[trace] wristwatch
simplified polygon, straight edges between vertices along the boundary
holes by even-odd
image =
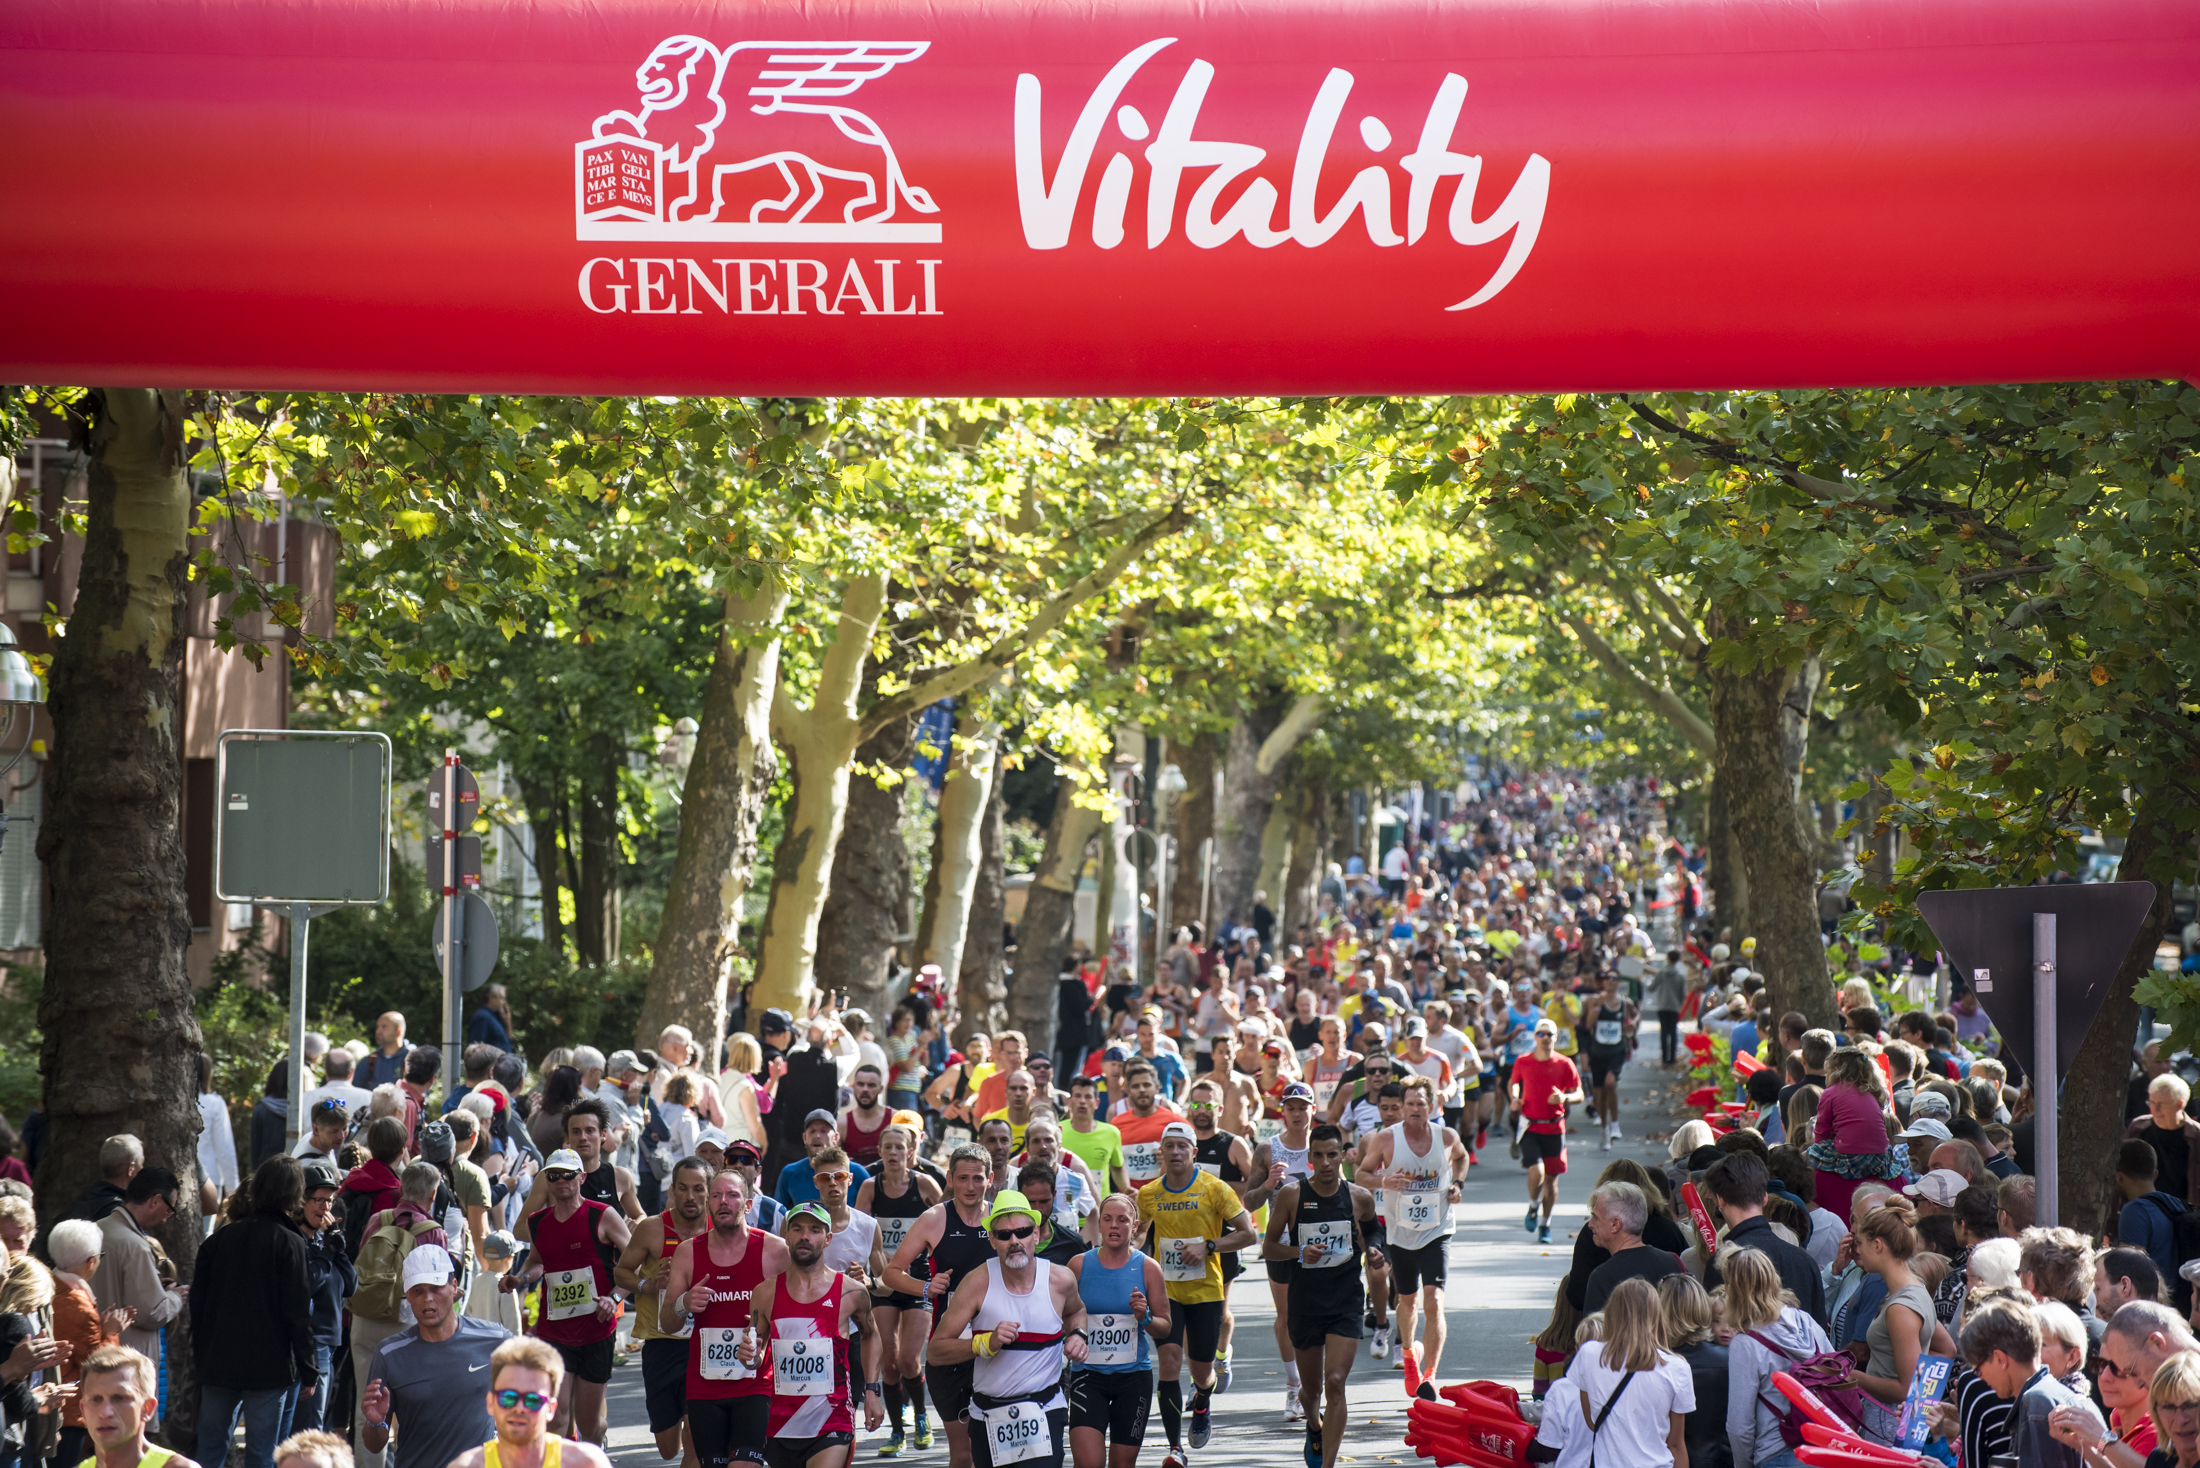
[[[866,1381],[864,1385],[864,1393],[869,1394],[874,1393],[883,1394],[883,1381]]]

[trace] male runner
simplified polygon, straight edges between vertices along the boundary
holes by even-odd
[[[852,1172],[847,1154],[839,1148],[829,1148],[815,1159],[815,1176],[833,1233],[825,1252],[825,1266],[844,1273],[867,1290],[872,1283],[883,1279],[884,1259],[877,1220],[868,1213],[850,1209],[849,1200]]]
[[[1344,1146],[1341,1130],[1325,1123],[1310,1131],[1306,1176],[1283,1182],[1270,1213],[1262,1250],[1272,1269],[1289,1264],[1294,1282],[1288,1303],[1287,1338],[1298,1360],[1299,1412],[1308,1427],[1303,1459],[1309,1468],[1334,1468],[1346,1421],[1346,1381],[1356,1356],[1364,1304],[1360,1281],[1362,1258],[1381,1252],[1365,1239],[1375,1220],[1374,1200],[1368,1190],[1345,1181],[1341,1174]],[[1316,1407],[1316,1381],[1321,1382],[1321,1408]]]
[[[576,1155],[582,1175],[577,1195],[582,1199],[610,1207],[631,1224],[640,1222],[645,1215],[637,1194],[634,1174],[617,1166],[603,1152],[603,1142],[610,1128],[609,1108],[597,1097],[583,1097],[572,1105],[563,1120],[564,1150]],[[547,1165],[536,1176],[514,1231],[522,1242],[533,1243],[528,1221],[546,1207],[551,1197]]]
[[[1022,1162],[1040,1164],[1049,1168],[1055,1183],[1051,1193],[1054,1203],[1054,1218],[1059,1227],[1082,1234],[1084,1222],[1095,1211],[1101,1192],[1082,1160],[1064,1149],[1060,1129],[1053,1121],[1042,1116],[1035,1119],[1026,1131]]]
[[[1637,1014],[1636,1005],[1621,993],[1618,973],[1607,972],[1600,976],[1599,990],[1584,1016],[1588,1037],[1586,1052],[1591,1074],[1593,1111],[1601,1127],[1602,1150],[1609,1150],[1620,1139],[1618,1083],[1621,1070],[1630,1051]]]
[[[1432,1122],[1437,1100],[1437,1086],[1425,1075],[1412,1075],[1403,1082],[1400,1123],[1379,1134],[1369,1151],[1369,1171],[1385,1192],[1386,1253],[1398,1292],[1398,1330],[1402,1359],[1416,1359],[1421,1376],[1434,1379],[1447,1335],[1443,1306],[1449,1246],[1455,1227],[1451,1207],[1459,1200],[1469,1164],[1465,1148],[1454,1129]],[[1417,1306],[1425,1307],[1426,1319],[1417,1357],[1412,1327]],[[1434,1385],[1423,1379],[1420,1394],[1434,1401]]]
[[[1124,1066],[1126,1107],[1113,1118],[1123,1144],[1125,1170],[1130,1188],[1135,1191],[1152,1182],[1161,1172],[1159,1141],[1166,1126],[1185,1120],[1182,1114],[1159,1103],[1159,1084],[1153,1066],[1135,1059]]]
[[[679,1246],[667,1271],[659,1309],[660,1327],[678,1330],[693,1322],[686,1391],[689,1431],[702,1468],[723,1468],[734,1459],[762,1465],[771,1405],[771,1380],[742,1361],[739,1347],[754,1335],[751,1313],[754,1294],[766,1278],[785,1272],[790,1258],[785,1242],[748,1225],[748,1183],[737,1170],[714,1175],[709,1186],[711,1229]]]
[[[1073,1077],[1069,1086],[1069,1117],[1060,1137],[1065,1148],[1084,1162],[1098,1184],[1097,1193],[1128,1190],[1121,1133],[1114,1125],[1097,1119],[1101,1098],[1095,1078],[1088,1076]]]
[[[1010,1129],[1010,1150],[1012,1154],[1023,1149],[1025,1131],[1032,1119],[1036,1090],[1035,1080],[1028,1070],[1019,1069],[1007,1075],[1004,1106],[981,1117],[981,1122],[1004,1121]]]
[[[1548,1018],[1536,1021],[1533,1052],[1513,1062],[1509,1092],[1514,1110],[1525,1126],[1517,1141],[1526,1172],[1529,1201],[1523,1227],[1537,1232],[1538,1243],[1550,1242],[1550,1220],[1556,1204],[1558,1176],[1566,1171],[1564,1120],[1567,1106],[1584,1100],[1578,1071],[1571,1060],[1556,1053],[1558,1026]]]
[[[1150,1341],[1164,1340],[1171,1328],[1170,1304],[1157,1260],[1130,1246],[1137,1224],[1137,1207],[1130,1197],[1117,1193],[1104,1200],[1097,1216],[1099,1246],[1069,1262],[1084,1306],[1088,1348],[1086,1358],[1070,1375],[1070,1439],[1075,1468],[1100,1468],[1104,1439],[1109,1468],[1135,1468],[1154,1396],[1149,1358]]]
[[[1535,1050],[1535,1029],[1542,1020],[1533,1002],[1533,988],[1526,979],[1513,981],[1511,1001],[1501,1014],[1502,1029],[1498,1037],[1502,1044],[1501,1079],[1508,1099],[1513,1098],[1512,1073],[1519,1060]],[[1515,1106],[1502,1121],[1510,1135],[1508,1143],[1509,1155],[1516,1158],[1521,1157],[1521,1115]],[[1553,1021],[1554,1043],[1557,1027]]]
[[[884,1078],[877,1066],[865,1063],[857,1066],[850,1079],[852,1105],[840,1115],[838,1130],[842,1147],[851,1161],[874,1173],[878,1165],[878,1138],[891,1120],[891,1113],[881,1100]]]
[[[1181,1435],[1183,1407],[1180,1375],[1188,1343],[1194,1387],[1190,1446],[1204,1448],[1210,1436],[1213,1363],[1221,1331],[1224,1293],[1219,1254],[1249,1246],[1256,1238],[1237,1191],[1196,1167],[1197,1134],[1188,1122],[1169,1122],[1158,1144],[1162,1155],[1161,1176],[1138,1191],[1140,1225],[1152,1228],[1171,1307],[1171,1332],[1161,1348],[1158,1396],[1170,1445],[1163,1468],[1186,1468]]]
[[[1241,1194],[1248,1208],[1256,1211],[1267,1205],[1287,1181],[1307,1175],[1308,1147],[1313,1110],[1311,1088],[1295,1081],[1283,1089],[1279,1102],[1282,1115],[1280,1132],[1257,1146],[1252,1161],[1253,1185]],[[1269,1262],[1269,1290],[1275,1310],[1273,1329],[1287,1377],[1286,1423],[1298,1422],[1301,1409],[1299,1360],[1287,1330],[1289,1290],[1296,1271],[1288,1260]]]
[[[1479,1100],[1481,1062],[1469,1036],[1452,1024],[1456,1012],[1448,1000],[1432,1000],[1424,1006],[1425,1046],[1446,1058],[1451,1070],[1451,1083],[1441,1096],[1445,1124],[1455,1129],[1468,1144],[1471,1165],[1479,1160],[1475,1155],[1481,1144],[1475,1140],[1474,1114]]]
[[[1071,1271],[1036,1257],[1033,1244],[1041,1221],[1032,1204],[1012,1188],[998,1194],[985,1220],[994,1257],[966,1274],[953,1290],[927,1352],[935,1368],[969,1362],[972,1372],[968,1422],[970,1449],[977,1468],[1006,1468],[1019,1462],[1042,1461],[1061,1468],[1069,1411],[1061,1387],[1065,1363],[1083,1363],[1088,1347],[1082,1300]]]
[[[886,1284],[883,1269],[873,1289],[873,1313],[882,1341],[881,1367],[887,1411],[892,1427],[891,1440],[879,1448],[879,1457],[900,1457],[905,1442],[903,1405],[905,1398],[915,1406],[915,1446],[921,1450],[931,1446],[932,1435],[924,1404],[923,1352],[930,1319],[922,1294],[898,1292]],[[881,1254],[891,1261],[918,1217],[941,1200],[944,1191],[929,1177],[909,1167],[922,1133],[897,1122],[880,1136],[880,1172],[862,1184],[855,1205],[877,1221]]]
[[[1417,1016],[1405,1022],[1402,1048],[1395,1060],[1402,1074],[1417,1074],[1428,1078],[1436,1084],[1438,1112],[1441,1124],[1457,1129],[1454,1095],[1459,1073],[1446,1053],[1429,1048],[1430,1027],[1428,1021]],[[1430,1007],[1442,1004],[1436,1000]]]
[[[145,1431],[158,1420],[158,1376],[153,1361],[129,1347],[111,1343],[94,1350],[81,1365],[78,1397],[83,1423],[94,1450],[88,1462],[95,1468],[198,1468],[197,1464],[181,1454],[150,1446]]]
[[[1384,1196],[1378,1185],[1373,1188],[1377,1218],[1366,1236],[1370,1251],[1365,1266],[1369,1306],[1367,1324],[1372,1333],[1369,1352],[1375,1360],[1387,1359],[1395,1336],[1386,1314],[1392,1295]],[[1354,1109],[1371,1108],[1377,1120],[1360,1131],[1346,1162],[1345,1174],[1366,1186],[1377,1182],[1371,1161],[1375,1142],[1403,1118],[1403,1086],[1396,1080],[1384,1079],[1372,1102],[1363,1102]]]
[[[545,1281],[536,1335],[556,1346],[571,1380],[553,1425],[559,1436],[575,1436],[601,1444],[608,1430],[604,1393],[614,1363],[617,1305],[610,1265],[633,1239],[628,1217],[607,1202],[583,1197],[584,1160],[575,1149],[559,1149],[546,1158],[541,1177],[550,1197],[546,1207],[521,1219],[521,1234],[532,1241],[532,1260],[524,1273],[507,1274],[500,1283],[501,1290],[524,1290]]]
[[[553,1435],[549,1426],[565,1379],[564,1361],[555,1348],[537,1338],[513,1337],[498,1345],[490,1357],[486,1391],[488,1411],[497,1436],[450,1461],[449,1468],[609,1468],[610,1460],[598,1446]]]
[[[1204,1076],[1187,1091],[1186,1108],[1198,1140],[1194,1161],[1200,1170],[1228,1183],[1243,1203],[1248,1180],[1256,1176],[1252,1151],[1243,1137],[1221,1128],[1216,1121],[1223,1091],[1212,1076]],[[1236,1321],[1229,1299],[1229,1287],[1242,1272],[1241,1256],[1235,1251],[1223,1254],[1221,1265],[1224,1286],[1222,1329],[1217,1345],[1218,1391],[1228,1392],[1234,1376],[1230,1356]]]
[[[674,1166],[666,1191],[666,1210],[636,1226],[612,1273],[617,1284],[635,1296],[636,1314],[632,1337],[642,1343],[641,1360],[647,1417],[661,1459],[682,1454],[685,1418],[685,1387],[691,1323],[677,1335],[661,1327],[658,1310],[671,1261],[681,1244],[709,1228],[708,1206],[711,1172],[698,1158],[685,1158]],[[691,1443],[683,1459],[683,1468],[694,1468]]]
[[[767,1368],[772,1388],[765,1458],[769,1468],[847,1468],[854,1439],[846,1352],[841,1348],[852,1327],[858,1337],[866,1430],[875,1429],[884,1421],[881,1383],[877,1380],[879,1342],[872,1322],[870,1296],[861,1282],[830,1266],[826,1257],[834,1237],[831,1211],[821,1202],[803,1202],[791,1208],[782,1228],[789,1263],[785,1273],[761,1280],[751,1302],[751,1328],[738,1349],[739,1359],[753,1371]]]
[[[935,1346],[945,1319],[945,1302],[964,1277],[994,1257],[986,1222],[986,1195],[992,1162],[984,1148],[967,1144],[954,1150],[949,1159],[949,1197],[920,1216],[910,1227],[886,1270],[886,1283],[896,1292],[927,1298],[934,1304],[933,1337]],[[931,1399],[947,1432],[951,1468],[967,1468],[973,1459],[965,1417],[973,1379],[968,1357],[941,1365],[929,1346],[925,1358],[932,1364],[926,1375]],[[911,1271],[917,1261],[930,1256],[929,1277],[921,1281]]]

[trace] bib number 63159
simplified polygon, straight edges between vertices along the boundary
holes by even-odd
[[[991,1460],[995,1465],[1005,1465],[1052,1454],[1051,1434],[1045,1412],[1035,1403],[1023,1402],[986,1410],[984,1419]]]

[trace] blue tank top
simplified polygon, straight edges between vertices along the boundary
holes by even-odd
[[[1085,1308],[1088,1360],[1076,1369],[1109,1373],[1148,1372],[1148,1333],[1130,1311],[1130,1294],[1143,1287],[1148,1256],[1133,1248],[1123,1266],[1111,1270],[1102,1264],[1098,1250],[1087,1251],[1080,1267],[1080,1294]]]

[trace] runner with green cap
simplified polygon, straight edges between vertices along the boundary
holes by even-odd
[[[985,1217],[994,1258],[967,1273],[953,1291],[927,1351],[935,1367],[972,1361],[972,1387],[967,1415],[970,1449],[976,1468],[1007,1468],[1023,1462],[1061,1468],[1069,1410],[1061,1386],[1065,1362],[1082,1363],[1088,1358],[1083,1303],[1072,1271],[1039,1258],[1034,1250],[1040,1221],[1038,1209],[1019,1191],[1003,1189]]]

